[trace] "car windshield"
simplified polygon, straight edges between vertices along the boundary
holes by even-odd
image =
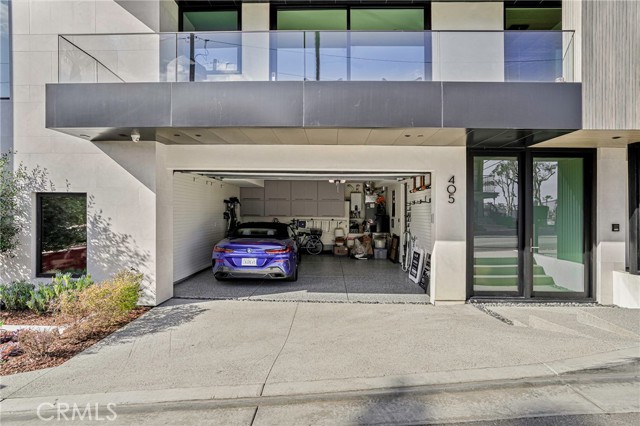
[[[235,229],[232,234],[232,238],[265,238],[284,239],[288,238],[288,236],[285,228],[281,226],[267,226],[254,225],[250,226],[241,226]]]

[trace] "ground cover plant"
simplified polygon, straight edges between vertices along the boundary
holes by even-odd
[[[53,278],[51,283],[36,285],[26,282],[19,282],[0,286],[0,303],[3,309],[0,313],[0,324],[24,324],[46,326],[39,329],[23,329],[16,331],[0,330],[0,375],[34,370],[58,365],[107,336],[144,313],[149,309],[137,306],[143,275],[132,271],[123,271],[102,282],[94,283],[90,276],[84,276],[76,279],[67,274],[58,274]]]

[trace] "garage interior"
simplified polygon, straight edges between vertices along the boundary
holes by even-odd
[[[430,255],[433,249],[432,229],[434,224],[431,191],[431,173],[316,172],[312,174],[303,172],[175,171],[173,176],[174,270],[174,298],[230,299],[383,303],[429,303]],[[309,255],[303,248],[298,280],[294,282],[268,279],[235,279],[220,281],[215,279],[211,270],[211,255],[214,245],[225,237],[227,222],[224,217],[226,198],[239,197],[240,205],[236,209],[240,222],[295,222],[302,229],[321,228],[324,251],[318,255]],[[414,248],[424,254],[419,270],[416,262],[412,281],[408,271],[403,270],[403,235],[407,229],[415,239]]]

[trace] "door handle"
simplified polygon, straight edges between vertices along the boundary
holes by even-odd
[[[530,238],[530,252],[533,253],[534,249],[538,249],[541,247],[537,246],[533,246],[533,238]]]

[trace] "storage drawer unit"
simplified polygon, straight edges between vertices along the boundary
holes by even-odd
[[[288,201],[272,200],[266,200],[264,203],[264,216],[291,216],[291,202],[287,200]]]
[[[317,201],[318,193],[318,181],[291,181],[291,201]]]
[[[278,200],[282,201],[285,200],[289,201],[291,198],[291,181],[265,181],[265,185],[264,192],[265,190],[264,199],[267,200]]]
[[[242,199],[240,209],[240,215],[244,217],[245,216],[264,216],[265,210],[265,202],[261,200]]]
[[[340,201],[344,202],[344,190],[345,192],[344,184],[339,184],[331,183],[327,181],[318,181],[318,201]]]
[[[241,203],[243,199],[244,200],[264,200],[264,188],[260,187],[240,187],[240,195]]]
[[[318,215],[318,201],[306,201],[292,200],[291,203],[291,215],[295,217],[307,217],[311,218]]]
[[[318,201],[318,217],[345,217],[345,202],[341,200],[342,201]]]

